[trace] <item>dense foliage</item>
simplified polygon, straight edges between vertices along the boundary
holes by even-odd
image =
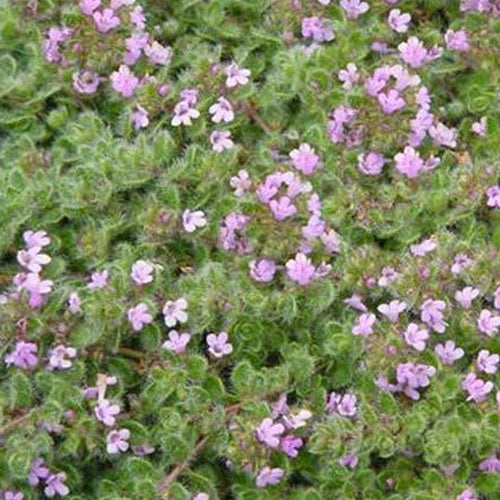
[[[370,499],[500,499],[500,3],[493,0],[71,0],[0,0],[0,495],[6,500],[67,496],[72,499]]]

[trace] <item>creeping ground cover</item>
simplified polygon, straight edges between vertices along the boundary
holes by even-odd
[[[485,0],[0,0],[0,500],[56,498],[114,500],[290,499],[295,500],[500,500],[500,1]]]

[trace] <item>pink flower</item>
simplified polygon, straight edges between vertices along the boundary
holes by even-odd
[[[128,429],[112,430],[107,436],[107,444],[106,449],[109,454],[115,454],[127,451],[129,447],[128,439],[130,438],[130,432]]]
[[[399,314],[403,312],[407,308],[407,304],[403,301],[394,300],[387,304],[382,304],[378,306],[377,310],[389,319],[391,322],[396,323],[399,318]]]
[[[249,175],[247,171],[243,169],[240,169],[237,176],[231,177],[230,182],[231,188],[235,189],[234,194],[238,197],[242,197],[246,191],[248,191],[251,187],[251,181]]]
[[[411,179],[417,178],[424,169],[424,161],[420,157],[419,153],[410,146],[406,146],[403,152],[396,154],[394,158],[396,165],[397,170],[406,176]]]
[[[493,185],[487,189],[486,194],[488,198],[487,202],[487,206],[494,208],[500,208],[500,186],[498,185]]]
[[[265,465],[260,471],[256,478],[256,484],[258,488],[263,488],[269,485],[274,485],[278,483],[283,479],[284,473],[283,469],[279,468],[275,468],[271,469],[271,468]]]
[[[297,209],[288,196],[281,196],[278,200],[274,200],[274,199],[269,202],[269,206],[272,212],[275,219],[280,222],[287,218],[292,216],[297,213]]]
[[[176,104],[174,111],[174,117],[172,118],[171,125],[176,126],[183,125],[188,126],[192,125],[192,119],[196,119],[199,118],[200,114],[198,110],[192,107],[185,101],[181,101]]]
[[[306,175],[309,175],[313,173],[315,169],[319,166],[320,162],[320,158],[315,154],[315,150],[307,143],[301,143],[298,149],[292,150],[289,155],[292,160],[293,165],[296,169],[300,171]]]
[[[241,68],[235,63],[231,63],[225,70],[227,77],[226,81],[226,85],[229,89],[235,87],[239,85],[244,85],[248,83],[251,72],[247,69]]]
[[[486,373],[491,374],[495,374],[498,370],[498,365],[500,361],[500,356],[497,354],[492,354],[487,350],[482,349],[478,354],[476,362],[477,369]]]
[[[425,350],[426,346],[426,342],[429,337],[429,331],[423,328],[421,330],[418,325],[414,323],[410,323],[407,328],[404,332],[404,338],[406,343],[414,348],[419,351]]]
[[[215,123],[225,122],[227,123],[233,121],[234,117],[234,112],[231,104],[228,100],[223,97],[219,97],[216,102],[209,108],[209,112],[212,116],[212,121]]]
[[[37,354],[38,349],[36,344],[31,342],[25,342],[21,340],[17,342],[13,351],[5,357],[5,361],[8,366],[13,365],[19,368],[24,369],[29,369],[34,367],[38,363],[38,359]]]
[[[348,63],[345,69],[339,71],[338,76],[339,80],[343,82],[342,88],[349,90],[353,88],[355,84],[357,84],[360,78],[360,76],[357,70],[357,66],[353,63]]]
[[[231,131],[216,131],[218,130],[212,132],[209,139],[211,144],[214,151],[220,153],[226,150],[230,150],[234,147],[234,143],[231,139]]]
[[[361,296],[357,294],[353,294],[352,296],[344,300],[344,303],[353,309],[357,310],[361,312],[367,312],[368,310],[364,303],[363,304],[362,298]]]
[[[335,254],[340,252],[340,247],[341,243],[339,234],[335,230],[331,229],[327,232],[324,232],[320,237],[321,241],[324,246],[326,252],[330,254]]]
[[[383,167],[386,162],[385,158],[377,152],[371,151],[369,152],[358,155],[358,168],[361,173],[368,175],[379,175],[382,171]]]
[[[256,261],[252,260],[249,265],[250,269],[250,275],[255,281],[262,282],[266,283],[272,281],[276,272],[276,266],[274,261],[270,259],[263,258]]]
[[[382,92],[378,94],[378,101],[384,113],[390,115],[406,106],[406,102],[401,96],[397,90],[392,89],[387,93]]]
[[[408,363],[402,363],[397,366],[397,380],[401,390],[410,398],[416,400],[420,399],[420,395],[416,389],[427,387],[430,383],[430,378],[434,376],[437,370],[433,366],[422,364],[417,364],[410,362]]]
[[[488,117],[484,116],[478,121],[473,123],[471,129],[474,133],[480,137],[485,137],[487,133],[487,118]]]
[[[440,122],[439,122],[434,126],[429,127],[429,134],[436,144],[442,146],[446,146],[454,149],[457,145],[457,129],[449,128]]]
[[[454,341],[447,341],[443,344],[437,344],[435,348],[435,352],[444,364],[448,365],[452,365],[456,360],[461,359],[464,355],[464,350],[456,346]]]
[[[421,319],[424,323],[435,331],[439,333],[443,333],[445,331],[447,324],[444,320],[443,312],[446,307],[446,302],[439,300],[428,299],[422,304],[421,309]]]
[[[150,124],[147,110],[142,107],[142,106],[138,104],[136,110],[132,113],[131,117],[133,128],[136,130],[147,127]]]
[[[335,34],[332,28],[329,24],[327,20],[316,16],[313,17],[303,18],[301,24],[301,30],[303,38],[312,38],[314,42],[320,43],[333,40],[335,38]]]
[[[147,261],[142,260],[138,260],[133,264],[130,275],[132,281],[137,285],[144,285],[152,282],[154,277],[153,274],[155,269],[153,264]]]
[[[483,333],[490,337],[492,337],[497,334],[500,327],[500,316],[495,315],[488,310],[483,309],[481,312],[477,322],[478,327],[481,333]]]
[[[458,290],[455,294],[455,300],[465,309],[470,309],[472,302],[475,298],[479,296],[480,291],[478,289],[471,286],[468,286],[461,290]]]
[[[369,10],[369,6],[368,3],[360,0],[340,0],[340,5],[345,12],[349,19],[356,19],[361,15]]]
[[[437,247],[437,243],[432,239],[427,239],[418,244],[412,245],[410,247],[410,252],[415,256],[424,256],[428,253],[432,251]]]
[[[81,11],[84,15],[91,16],[96,9],[101,5],[101,0],[80,0],[79,4]]]
[[[188,305],[185,298],[182,297],[175,301],[167,301],[163,307],[163,311],[165,323],[168,327],[172,327],[176,325],[177,322],[181,323],[185,323],[187,321],[188,317],[186,310]]]
[[[349,454],[342,456],[338,461],[339,464],[345,467],[354,468],[358,465],[359,460],[357,456],[352,454]]]
[[[304,254],[299,252],[296,255],[294,259],[290,259],[286,264],[287,274],[289,278],[298,283],[302,286],[308,285],[313,278],[315,272],[315,268],[312,264],[310,259]]]
[[[51,474],[46,480],[45,486],[44,490],[45,496],[51,498],[57,495],[62,496],[67,496],[70,491],[66,484],[63,483],[66,479],[66,474],[63,472],[55,474]]]
[[[462,383],[462,387],[468,394],[467,401],[473,401],[477,403],[484,402],[487,398],[487,394],[492,391],[493,387],[493,383],[489,381],[485,382],[477,377],[476,374],[471,372],[465,378]]]
[[[446,32],[444,39],[448,49],[455,50],[461,52],[467,52],[470,48],[468,40],[467,32],[464,30],[454,31],[450,29]]]
[[[418,68],[428,61],[429,55],[428,50],[424,47],[422,42],[416,37],[412,36],[408,40],[407,42],[402,42],[398,47],[401,57],[407,64],[413,68]]]
[[[344,395],[337,394],[336,392],[331,392],[327,398],[327,402],[325,407],[325,411],[330,414],[337,413],[343,416],[350,417],[354,417],[357,412],[357,399],[355,395],[348,393]]]
[[[112,404],[108,399],[102,399],[94,409],[94,413],[97,419],[105,425],[110,427],[116,424],[116,420],[115,416],[120,413],[120,407],[116,404]]]
[[[103,270],[105,271],[97,271],[91,274],[91,280],[87,286],[87,288],[91,290],[104,288],[107,284],[108,278],[109,278],[109,274],[107,270]]]
[[[364,337],[367,337],[373,333],[372,327],[376,320],[376,316],[372,313],[364,313],[359,316],[356,321],[353,327],[352,331],[353,335],[360,335]]]
[[[99,75],[92,71],[83,71],[75,72],[72,76],[73,82],[73,86],[74,90],[82,94],[88,94],[86,95],[94,94],[97,90],[98,86],[100,82]]]
[[[20,265],[34,273],[40,273],[43,266],[51,262],[51,259],[49,255],[38,253],[41,251],[41,247],[32,247],[27,250],[20,250],[17,255],[17,259]]]
[[[113,72],[110,77],[111,83],[112,88],[126,98],[130,98],[134,95],[135,91],[139,84],[139,79],[131,72],[129,67],[125,65],[121,65],[118,71]]]
[[[189,343],[191,336],[187,333],[179,333],[175,330],[171,330],[169,333],[169,339],[163,343],[162,347],[171,351],[177,354],[180,354],[184,352],[188,343]]]
[[[66,347],[62,345],[59,345],[50,351],[49,364],[52,368],[61,370],[71,368],[72,364],[71,358],[75,358],[77,353],[76,349],[71,347]]]
[[[50,245],[50,239],[45,231],[41,230],[35,232],[31,230],[28,230],[23,233],[23,238],[26,244],[27,249],[34,247],[42,247]]]
[[[45,299],[45,295],[49,294],[52,290],[53,282],[50,280],[42,280],[38,274],[34,273],[30,273],[24,276],[24,281],[19,285],[18,290],[24,289],[28,292],[29,296],[28,302],[31,308],[34,309],[40,307],[43,303]]]
[[[259,425],[255,430],[256,435],[257,439],[261,442],[272,448],[278,448],[280,441],[280,436],[284,433],[285,429],[283,425],[279,423],[275,424],[271,418],[265,418]]]
[[[149,62],[154,65],[158,65],[163,66],[168,65],[171,59],[172,55],[172,51],[170,47],[165,47],[155,41],[151,44],[147,44],[144,48],[144,52],[147,57]]]
[[[216,358],[221,358],[224,356],[228,355],[233,351],[233,347],[228,341],[228,335],[226,332],[222,332],[217,335],[215,334],[209,334],[206,339],[208,347],[208,351]]]
[[[113,29],[120,25],[120,19],[116,16],[114,11],[110,8],[106,8],[101,12],[97,11],[92,14],[97,30],[102,33],[107,33]]]
[[[185,231],[189,233],[193,232],[198,228],[205,227],[207,223],[205,215],[201,210],[193,211],[186,209],[183,213],[182,218],[183,226]]]
[[[453,274],[457,275],[459,274],[465,269],[473,264],[473,260],[469,258],[466,254],[460,253],[455,256],[453,266],[452,264],[451,270]]]
[[[146,20],[143,10],[141,6],[136,6],[130,14],[130,20],[137,30],[142,30],[145,28],[145,24]]]
[[[128,320],[131,324],[134,331],[141,331],[145,324],[149,324],[153,322],[153,318],[149,311],[148,306],[144,303],[139,303],[136,307],[130,308],[127,312],[127,316]]]
[[[388,19],[388,23],[391,28],[395,31],[399,33],[404,33],[408,30],[411,19],[411,15],[407,13],[403,13],[398,9],[392,9],[389,14]]]
[[[380,278],[378,280],[377,284],[381,287],[388,287],[392,283],[399,279],[402,275],[396,271],[393,267],[387,266],[382,269]]]

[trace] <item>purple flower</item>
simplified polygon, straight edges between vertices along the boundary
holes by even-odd
[[[146,128],[149,124],[149,116],[147,110],[138,104],[136,110],[132,113],[131,118],[132,123],[134,130],[138,130],[142,128]]]
[[[469,258],[466,254],[460,253],[455,256],[453,265],[452,265],[451,269],[452,273],[456,275],[460,274],[463,270],[473,264],[473,260]]]
[[[176,126],[183,125],[188,126],[192,125],[192,119],[196,119],[199,118],[200,114],[198,110],[192,107],[188,103],[184,101],[179,101],[176,105],[174,109],[174,117],[172,118],[171,125]]]
[[[193,211],[186,209],[183,213],[182,218],[183,226],[185,231],[189,233],[193,232],[198,228],[205,227],[207,223],[205,215],[201,210]]]
[[[354,63],[348,63],[345,69],[339,71],[338,76],[339,80],[343,82],[342,87],[346,90],[352,89],[354,85],[358,83],[360,76]]]
[[[130,322],[134,331],[141,331],[144,326],[153,322],[153,316],[149,312],[148,306],[144,303],[140,303],[136,306],[128,309],[127,314],[128,321]]]
[[[435,368],[429,365],[410,363],[402,363],[398,365],[397,372],[397,380],[403,392],[412,399],[416,400],[420,399],[420,395],[416,389],[427,387],[430,382],[430,378],[434,376],[436,372]]]
[[[148,44],[149,38],[147,33],[140,32],[136,32],[129,37],[125,39],[125,44],[127,51],[124,57],[124,61],[126,65],[131,65],[135,64],[140,57],[142,52]]]
[[[68,308],[71,314],[76,314],[80,312],[81,312],[81,303],[82,303],[81,299],[78,294],[79,293],[73,292],[71,292],[68,299]]]
[[[394,158],[396,165],[397,170],[406,176],[411,179],[417,178],[424,169],[424,161],[420,157],[419,153],[411,146],[407,146],[402,153],[396,154]]]
[[[134,95],[135,91],[139,85],[139,79],[133,74],[128,66],[124,65],[120,65],[119,69],[110,75],[111,85],[114,90],[119,93],[126,98],[130,98]]]
[[[256,484],[258,488],[263,488],[269,485],[274,485],[279,483],[283,477],[284,473],[283,469],[279,468],[274,468],[272,470],[269,466],[264,466],[256,477]]]
[[[363,312],[367,312],[368,310],[364,303],[362,302],[362,298],[361,296],[357,294],[353,294],[352,296],[344,300],[344,303],[353,309]]]
[[[310,259],[304,254],[299,252],[296,255],[294,259],[290,259],[286,264],[287,274],[289,278],[298,283],[302,286],[308,285],[313,278],[315,272],[315,268],[312,264]]]
[[[283,421],[285,426],[288,430],[294,430],[305,426],[308,420],[312,417],[312,413],[309,410],[303,409],[296,414],[290,414],[283,417]]]
[[[93,12],[101,5],[101,0],[80,0],[79,5],[80,9],[83,14],[88,16],[92,16]]]
[[[130,275],[132,281],[137,285],[144,285],[152,282],[154,277],[153,278],[154,269],[155,269],[153,264],[147,261],[142,260],[138,260],[133,264]]]
[[[456,500],[478,500],[474,493],[471,489],[467,488],[467,489],[463,491],[460,495],[456,497]]]
[[[26,275],[25,274],[17,275],[21,279],[19,283],[15,283],[18,285],[18,291],[24,289],[28,292],[29,296],[28,302],[31,308],[34,309],[40,307],[43,303],[46,295],[50,293],[52,289],[53,283],[51,280],[42,280],[38,274],[34,273],[30,273]]]
[[[480,332],[485,334],[490,337],[492,337],[497,334],[500,327],[500,315],[495,315],[488,310],[483,309],[481,312],[477,321],[477,325]]]
[[[390,115],[406,106],[406,102],[401,96],[397,90],[392,89],[385,93],[382,92],[378,94],[377,98],[380,105],[384,113]]]
[[[373,333],[372,327],[376,320],[376,316],[372,313],[366,313],[360,315],[357,319],[353,327],[352,331],[353,335],[360,335],[364,337],[367,337]]]
[[[72,76],[73,82],[73,86],[74,90],[82,94],[88,94],[86,95],[94,94],[97,90],[98,86],[100,82],[99,75],[92,71],[86,70],[75,72]]]
[[[398,9],[392,9],[389,14],[388,19],[388,23],[391,29],[399,33],[404,33],[408,30],[411,19],[411,15],[407,13],[403,13]]]
[[[32,247],[27,250],[20,250],[17,254],[17,259],[20,265],[28,270],[33,273],[40,273],[43,266],[51,262],[51,259],[49,255],[38,253],[41,251],[41,247]]]
[[[463,30],[455,31],[449,29],[446,33],[444,38],[445,40],[446,46],[448,49],[455,50],[461,52],[467,52],[470,48],[468,40],[467,32]]]
[[[145,27],[145,23],[146,19],[143,10],[141,6],[136,6],[132,11],[130,14],[130,20],[137,30],[143,30]]]
[[[487,134],[487,118],[488,117],[484,116],[478,121],[473,123],[471,129],[474,133],[480,137],[485,137]]]
[[[487,394],[492,391],[493,387],[493,383],[489,381],[485,382],[477,377],[475,373],[470,372],[465,378],[462,382],[462,387],[468,394],[467,401],[473,401],[477,403],[484,402],[487,398]]]
[[[94,409],[94,412],[97,419],[98,420],[104,423],[105,425],[110,427],[116,424],[116,420],[115,416],[120,413],[120,407],[116,404],[112,404],[108,399],[102,399]]]
[[[128,441],[130,437],[130,431],[124,428],[117,430],[113,430],[108,434],[106,439],[107,443],[106,449],[109,454],[116,454],[124,452],[128,450],[129,446]]]
[[[363,153],[358,156],[358,168],[363,174],[370,175],[379,175],[382,171],[383,167],[386,162],[385,158],[377,152],[371,151],[367,153]]]
[[[97,30],[102,33],[107,33],[113,29],[120,25],[120,19],[116,16],[114,11],[110,8],[106,8],[101,12],[97,11],[92,14]]]
[[[458,290],[455,294],[455,300],[465,309],[470,309],[472,302],[475,298],[479,296],[480,292],[478,289],[471,286],[468,286],[461,290]]]
[[[435,331],[439,333],[443,333],[445,331],[447,324],[444,320],[444,317],[442,312],[447,307],[444,301],[429,299],[422,304],[421,309],[421,319],[424,323]]]
[[[386,287],[388,286],[395,281],[401,277],[400,273],[396,272],[393,267],[388,266],[383,268],[381,274],[380,278],[378,280],[378,286],[382,287]]]
[[[71,347],[66,347],[62,345],[59,345],[50,351],[49,364],[53,369],[67,369],[71,367],[72,363],[71,358],[75,358],[77,353],[76,349]]]
[[[171,59],[172,55],[172,50],[169,46],[165,47],[154,40],[152,44],[147,44],[144,48],[144,52],[147,57],[149,62],[154,65],[158,65],[163,66],[168,65]]]
[[[486,194],[488,198],[487,202],[487,206],[494,208],[500,208],[500,186],[498,185],[493,185],[487,189]]]
[[[479,466],[479,470],[484,472],[491,473],[500,473],[500,459],[497,458],[496,455],[491,455],[480,463]]]
[[[38,231],[28,230],[23,233],[23,238],[25,242],[27,250],[34,247],[42,247],[50,245],[50,239],[48,236],[46,231],[42,230]]]
[[[406,42],[402,42],[398,47],[402,60],[406,63],[413,68],[418,68],[428,61],[429,57],[428,50],[424,47],[422,42],[416,37],[412,36]]]
[[[410,323],[407,328],[403,333],[405,342],[409,345],[415,348],[416,350],[421,351],[425,350],[426,346],[426,342],[429,337],[429,331],[423,328],[421,330],[418,325],[414,323]]]
[[[349,19],[355,19],[369,10],[369,3],[359,0],[341,0],[340,5],[346,14]]]
[[[38,457],[32,463],[28,477],[28,481],[31,486],[36,486],[40,483],[40,479],[46,479],[49,477],[50,473],[49,469],[45,466],[45,462],[42,458]]]
[[[281,196],[278,200],[274,200],[274,199],[269,202],[269,206],[272,212],[274,217],[277,221],[281,221],[296,214],[297,210],[296,206],[293,204],[288,196]]]
[[[280,443],[280,436],[284,433],[285,429],[283,425],[279,423],[274,423],[271,418],[265,418],[259,425],[255,430],[256,436],[259,441],[263,443],[272,448],[277,448]]]
[[[303,440],[300,438],[292,435],[288,435],[281,439],[280,444],[280,448],[288,457],[294,458],[298,456],[299,449],[303,446]]]
[[[321,234],[320,238],[323,245],[324,245],[325,251],[331,254],[340,253],[340,236],[335,230],[331,229],[327,232]]]
[[[456,346],[454,341],[447,340],[444,344],[437,344],[435,347],[435,351],[438,356],[444,364],[448,365],[452,365],[456,360],[461,359],[464,355],[464,350]]]
[[[109,274],[107,270],[103,270],[105,271],[97,271],[91,274],[91,280],[87,286],[87,288],[91,290],[100,289],[104,288],[107,284],[108,278],[109,278]]]
[[[46,485],[44,489],[45,495],[50,498],[57,495],[62,496],[67,496],[70,491],[64,482],[66,479],[66,474],[63,472],[55,474],[51,474],[46,480]]]
[[[439,122],[437,124],[430,127],[428,131],[431,137],[437,145],[442,146],[453,148],[457,147],[457,136],[458,134],[456,129],[446,127],[443,123]]]
[[[482,349],[478,354],[476,361],[476,365],[478,370],[490,374],[495,374],[498,370],[498,365],[500,361],[500,356],[497,354],[490,354],[489,350]]]
[[[347,454],[340,458],[338,461],[339,464],[345,467],[354,468],[357,466],[359,461],[357,456],[352,454]]]
[[[162,347],[171,351],[177,354],[180,354],[184,352],[186,347],[189,342],[191,337],[188,333],[179,333],[175,330],[171,330],[169,333],[169,339],[163,343]]]
[[[266,283],[272,281],[276,272],[276,267],[275,262],[271,259],[262,258],[258,260],[253,260],[249,263],[250,271],[250,276],[256,281]]]
[[[355,395],[349,393],[342,395],[333,392],[327,397],[327,402],[325,407],[325,411],[330,414],[333,413],[337,413],[342,416],[348,417],[352,417],[356,416],[357,412],[357,399]]]
[[[427,239],[418,244],[412,245],[410,247],[410,252],[415,256],[423,256],[432,251],[437,247],[437,243],[433,240],[431,239]]]
[[[232,88],[240,85],[244,85],[248,83],[251,72],[247,69],[241,68],[234,62],[227,67],[225,71],[227,78],[225,83],[228,88]]]
[[[303,18],[301,24],[301,30],[303,38],[312,38],[314,42],[320,43],[333,40],[335,38],[335,34],[333,30],[328,21],[319,17],[315,16],[313,17]]]
[[[171,327],[175,326],[177,322],[184,323],[189,319],[186,311],[188,304],[185,298],[182,297],[175,301],[167,301],[164,306],[163,309],[164,318],[166,326]]]
[[[219,97],[216,102],[209,108],[209,112],[212,116],[212,121],[215,123],[219,123],[222,121],[228,123],[234,120],[234,112],[231,104],[228,100],[223,97]]]
[[[394,300],[387,304],[382,304],[378,306],[377,310],[382,314],[388,318],[392,323],[396,323],[399,318],[399,314],[407,308],[407,304],[403,301]]]
[[[31,342],[18,341],[13,351],[5,357],[5,361],[8,366],[13,365],[19,368],[24,369],[29,369],[34,367],[38,363],[38,359],[37,354],[38,349],[36,344]]]
[[[234,147],[234,143],[231,139],[231,131],[216,131],[218,130],[212,132],[209,139],[212,146],[213,151],[220,153],[226,150],[230,150]]]
[[[235,189],[234,196],[240,197],[244,195],[244,193],[250,189],[252,184],[247,171],[243,169],[238,171],[238,175],[231,177],[230,182],[231,187]]]
[[[315,154],[315,150],[307,143],[301,143],[298,149],[292,150],[289,155],[292,160],[293,166],[304,174],[309,175],[313,173],[315,169],[319,166],[320,162],[320,158]]]
[[[216,358],[222,358],[222,357],[230,354],[233,350],[232,344],[228,342],[228,335],[226,332],[222,332],[217,335],[215,334],[211,334],[207,335],[206,341],[208,346],[208,351]]]

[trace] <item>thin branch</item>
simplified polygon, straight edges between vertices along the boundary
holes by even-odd
[[[11,430],[11,429],[16,427],[26,422],[31,417],[33,412],[28,412],[28,413],[13,420],[12,420],[0,428],[0,436],[1,436]]]

